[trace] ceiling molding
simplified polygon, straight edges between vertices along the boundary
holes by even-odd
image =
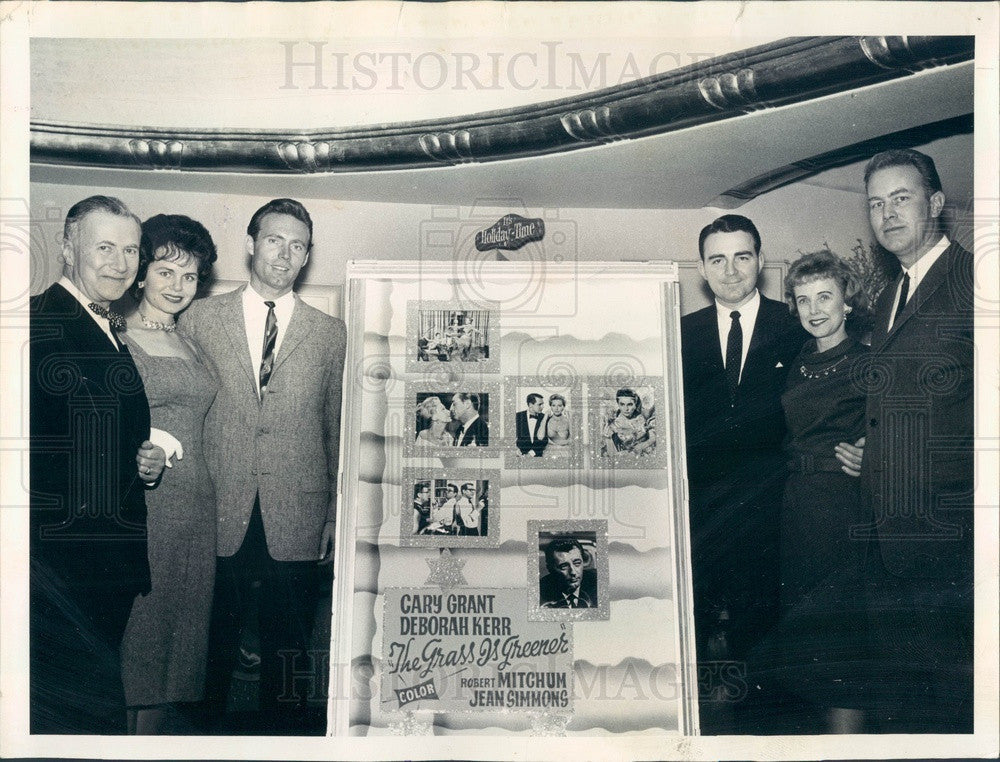
[[[844,166],[868,159],[875,154],[885,150],[919,146],[938,139],[973,132],[974,116],[971,113],[901,131],[845,146],[810,158],[785,165],[753,178],[722,193],[709,206],[728,209],[735,208],[756,197],[779,188],[805,179],[832,168]]]
[[[256,130],[199,131],[35,121],[31,123],[31,159],[34,164],[122,169],[297,174],[373,171],[459,165],[551,154],[682,129],[909,76],[925,69],[968,61],[974,56],[974,37],[968,36],[822,37],[790,38],[584,95],[527,106],[460,117],[357,128],[300,131]],[[729,192],[736,201],[744,191],[740,187]]]

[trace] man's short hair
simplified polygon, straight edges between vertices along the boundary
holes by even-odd
[[[864,175],[864,181],[866,188],[872,174],[881,169],[900,166],[912,166],[917,170],[921,178],[924,189],[928,196],[936,192],[942,192],[942,185],[933,159],[921,152],[913,149],[890,149],[874,155],[869,161],[865,168]]]
[[[80,222],[89,214],[96,211],[103,211],[116,216],[132,218],[141,228],[141,221],[119,198],[102,195],[94,195],[78,202],[71,207],[67,213],[64,225],[63,235],[65,241],[72,241],[75,245],[75,238]]]
[[[480,408],[480,402],[479,395],[474,393],[469,393],[459,392],[455,394],[458,399],[471,402],[474,409],[478,412]]]
[[[292,216],[305,224],[309,232],[309,240],[308,249],[312,249],[313,224],[309,213],[301,203],[293,199],[286,198],[272,199],[257,210],[252,216],[247,228],[247,234],[255,240],[260,227],[260,223],[264,216],[271,214],[282,214]]]
[[[526,401],[528,405],[534,404],[545,399],[541,394],[535,393],[531,393],[527,395]]]
[[[544,551],[547,569],[554,570],[555,566],[554,555],[557,552],[565,553],[570,551],[574,548],[579,550],[582,558],[587,557],[581,544],[575,537],[558,537],[549,542]]]
[[[464,490],[468,489],[473,490],[474,490],[475,486],[473,483],[466,483],[464,484],[463,484],[461,489]]]
[[[759,232],[751,220],[741,215],[727,214],[719,217],[701,230],[699,237],[699,255],[704,260],[704,242],[711,235],[715,233],[723,233],[744,232],[750,235],[754,244],[754,253],[759,256],[761,245],[761,240]]]
[[[420,493],[426,490],[430,491],[431,487],[429,482],[417,482],[414,486],[414,499],[419,498]]]

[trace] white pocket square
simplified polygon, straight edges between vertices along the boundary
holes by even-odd
[[[781,368],[785,367],[782,365],[784,364],[779,361],[776,365],[775,368]]]

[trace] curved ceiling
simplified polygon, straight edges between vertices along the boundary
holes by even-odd
[[[813,37],[780,40],[585,95],[473,115],[363,128],[308,130],[231,130],[155,129],[104,123],[98,127],[39,119],[33,110],[32,133],[33,179],[75,183],[85,167],[89,183],[99,169],[110,184],[171,189],[206,187],[237,192],[272,191],[278,173],[285,193],[313,197],[333,197],[419,203],[427,200],[460,204],[489,195],[522,199],[527,206],[693,208],[707,205],[734,206],[762,192],[853,161],[888,140],[915,145],[972,129],[972,37]],[[33,67],[40,71],[48,64],[33,55]]]

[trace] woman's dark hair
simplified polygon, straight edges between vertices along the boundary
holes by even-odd
[[[642,413],[642,400],[637,392],[630,388],[621,388],[616,393],[615,397],[616,401],[622,397],[630,398],[634,400],[635,404],[635,410],[632,418]]]
[[[150,263],[159,260],[176,261],[191,257],[197,261],[199,283],[203,283],[207,278],[217,257],[217,250],[209,232],[202,224],[186,216],[173,214],[159,214],[148,219],[142,225],[138,270],[136,280],[131,289],[131,293],[136,299],[140,298],[141,289],[138,284],[145,279]],[[162,256],[156,255],[162,251]]]

